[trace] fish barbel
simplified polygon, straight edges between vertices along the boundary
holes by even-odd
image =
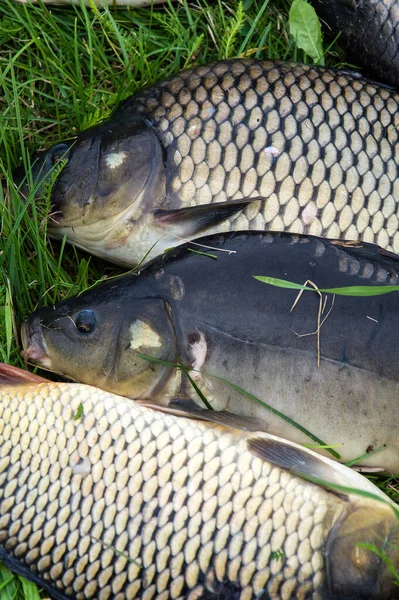
[[[60,143],[40,155],[33,168],[34,177],[44,180],[61,158],[63,166],[52,188],[52,217],[49,221],[49,232],[53,237],[64,238],[94,254],[123,265],[136,264],[204,231],[211,233],[230,230],[269,229],[372,242],[395,252],[399,252],[398,210],[399,126],[398,93],[362,78],[355,73],[288,62],[236,59],[195,67],[145,88],[121,103],[110,119],[79,134],[75,139]]]
[[[239,430],[165,414],[87,385],[49,382],[36,378],[19,380],[18,369],[2,366],[0,392],[0,558],[12,569],[46,588],[55,600],[214,599],[239,600],[272,599],[392,599],[399,597],[393,571],[399,567],[399,522],[389,498],[359,474],[299,446],[266,434]],[[345,486],[340,494],[303,479],[289,470],[308,476],[322,478],[325,486]]]
[[[237,232],[211,236],[174,249],[150,263],[138,273],[115,278],[55,305],[39,309],[21,326],[25,360],[79,381],[133,398],[148,398],[159,403],[196,401],[196,410],[204,409],[204,403],[180,365],[191,371],[191,378],[216,412],[225,409],[243,419],[249,417],[266,426],[268,431],[299,443],[310,444],[309,430],[315,437],[313,443],[332,445],[345,463],[362,457],[360,464],[384,468],[399,474],[398,397],[399,371],[399,312],[398,292],[377,296],[354,297],[305,291],[298,300],[298,291],[264,284],[254,276],[284,279],[302,285],[309,281],[318,289],[399,285],[399,258],[372,245],[340,242],[281,233]],[[261,401],[257,402],[233,386],[238,386]],[[272,410],[278,411],[302,427],[298,427]]]

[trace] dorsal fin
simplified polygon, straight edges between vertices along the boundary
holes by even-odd
[[[333,487],[338,486],[360,490],[376,495],[388,500],[387,496],[372,483],[359,473],[342,464],[312,451],[295,443],[268,434],[264,437],[252,438],[248,440],[248,449],[256,456],[279,467],[287,470],[297,475],[319,480],[321,486],[342,496],[341,492]]]
[[[39,383],[48,382],[48,380],[23,369],[3,363],[0,363],[0,387],[3,387],[7,385],[20,385],[26,383]]]

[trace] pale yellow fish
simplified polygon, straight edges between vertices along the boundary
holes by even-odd
[[[18,369],[0,368],[14,380],[0,385],[0,558],[10,566],[46,587],[55,598],[116,600],[151,599],[248,599],[399,598],[399,589],[395,584],[395,570],[399,565],[399,530],[392,503],[381,491],[357,473],[297,445],[264,433],[250,432],[164,414],[115,395],[81,384],[55,383],[32,377],[32,381],[22,381]],[[349,492],[339,495],[294,475],[292,470],[372,494],[372,498]]]
[[[144,88],[122,102],[109,120],[92,127],[32,158],[32,180],[49,181],[54,165],[63,158],[51,190],[52,209],[48,227],[49,235],[68,241],[96,255],[126,266],[135,265],[203,232],[216,233],[251,229],[311,234],[323,237],[372,242],[399,253],[399,173],[397,152],[399,136],[399,95],[396,91],[366,80],[355,73],[282,61],[233,59],[193,67]],[[26,177],[22,168],[15,173],[15,181],[21,183]],[[43,191],[25,184],[20,192]]]

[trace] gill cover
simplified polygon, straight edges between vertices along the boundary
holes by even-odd
[[[394,571],[399,562],[399,520],[392,508],[381,504],[381,508],[371,510],[367,504],[363,506],[349,505],[344,514],[334,526],[329,536],[326,549],[326,558],[328,582],[328,598],[335,600],[369,599],[380,600],[394,600],[399,598],[399,589]]]

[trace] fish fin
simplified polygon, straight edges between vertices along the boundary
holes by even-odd
[[[265,201],[264,197],[252,197],[254,198],[232,200],[223,202],[205,204],[201,205],[173,210],[158,210],[154,212],[154,218],[158,226],[173,230],[177,230],[178,236],[190,236],[217,225],[237,213],[246,208],[250,203],[258,201]]]
[[[48,382],[48,380],[32,373],[19,368],[4,363],[0,363],[0,387],[12,385],[20,385],[26,383],[39,383]]]
[[[318,454],[293,442],[288,441],[269,435],[264,438],[252,438],[247,441],[248,449],[256,456],[274,465],[292,472],[299,476],[308,477],[319,485],[343,498],[347,499],[350,491],[336,489],[335,486],[360,490],[377,495],[384,496],[374,485],[363,476],[340,463]]]
[[[214,411],[199,407],[193,400],[182,398],[173,398],[167,406],[157,404],[156,402],[149,400],[139,400],[138,403],[143,406],[168,414],[215,423],[231,428],[252,432],[261,431],[267,431],[267,424],[263,421],[259,419],[249,417],[245,417],[226,411]]]

